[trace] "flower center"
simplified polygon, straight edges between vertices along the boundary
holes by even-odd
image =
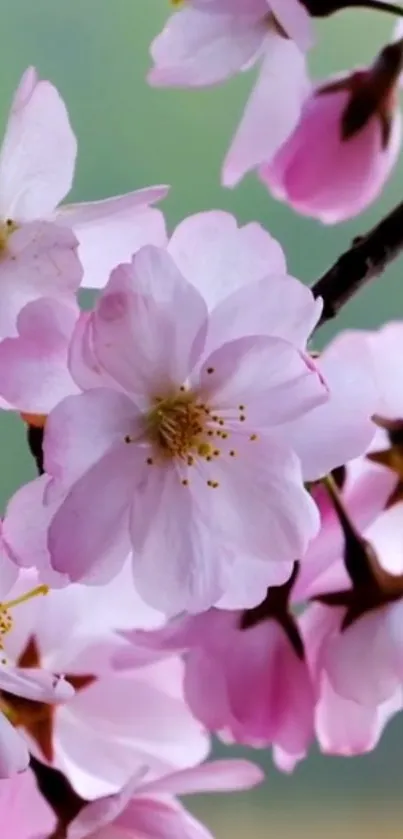
[[[210,412],[206,406],[199,402],[195,394],[182,388],[179,393],[165,398],[157,398],[155,407],[151,409],[146,419],[146,432],[149,439],[164,456],[170,458],[178,457],[185,458],[193,452],[201,455],[206,454],[211,447],[205,438],[207,421]]]
[[[0,223],[0,255],[6,251],[10,235],[17,230],[18,226],[12,219],[6,219],[6,221]]]

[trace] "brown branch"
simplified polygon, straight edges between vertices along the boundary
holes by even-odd
[[[382,274],[387,267],[403,250],[403,201],[374,228],[366,234],[355,239],[350,249],[340,256],[336,262],[311,288],[315,297],[322,297],[324,302],[323,312],[318,327],[336,317],[342,307],[368,282]]]
[[[44,474],[43,457],[43,448],[44,428],[32,425],[27,425],[27,440],[30,452],[34,459],[39,475]]]

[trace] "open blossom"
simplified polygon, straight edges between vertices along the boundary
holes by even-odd
[[[27,273],[27,261],[32,274],[39,271],[42,277],[47,265],[48,274],[53,261],[58,261],[49,280],[56,283],[57,274],[67,274],[65,250],[73,247],[75,240],[69,229],[73,230],[79,242],[79,257],[84,269],[84,285],[98,287],[104,285],[112,267],[120,261],[130,258],[137,248],[149,241],[160,245],[165,239],[165,228],[162,213],[148,206],[166,195],[166,187],[153,187],[102,201],[57,207],[72,187],[77,146],[64,103],[56,89],[49,81],[40,81],[34,68],[29,68],[23,75],[14,97],[0,154],[0,249],[17,258],[16,264],[2,258],[1,274],[8,274],[12,269],[17,301],[19,293],[16,273]],[[19,281],[24,291],[27,279]],[[43,295],[50,291],[44,285]],[[34,262],[42,258],[43,265]],[[3,316],[3,303],[0,308]],[[0,337],[2,332],[0,319]]]
[[[225,185],[232,186],[250,169],[271,157],[295,127],[308,86],[303,52],[311,44],[313,37],[309,15],[300,0],[191,0],[171,16],[161,34],[154,40],[151,49],[154,65],[149,75],[150,84],[162,86],[197,87],[219,83],[256,63],[260,63],[259,77],[252,93],[224,164],[223,179]]]
[[[226,608],[245,608],[260,602],[268,586],[285,580],[295,556],[301,556],[316,527],[316,512],[302,486],[299,459],[305,480],[315,478],[366,448],[374,429],[369,421],[375,410],[371,364],[364,338],[344,335],[319,363],[331,386],[330,396],[306,351],[306,343],[322,306],[302,284],[287,274],[282,248],[256,223],[240,229],[229,214],[216,212],[197,215],[182,222],[172,236],[166,252],[148,248],[138,253],[131,266],[118,267],[93,313],[80,316],[70,350],[70,372],[84,393],[63,402],[48,420],[45,441],[47,477],[21,488],[9,505],[5,522],[6,538],[19,564],[49,569],[50,565],[74,579],[100,582],[112,577],[131,548],[136,582],[146,600],[170,613],[186,608],[198,610],[219,601],[231,588],[235,600],[226,598]],[[253,562],[259,584],[253,593],[248,580]],[[284,574],[271,574],[270,565],[280,570],[279,561],[284,562]],[[256,567],[256,561],[267,566],[268,574]],[[64,527],[69,527],[69,551]],[[109,491],[113,475],[113,499]]]
[[[147,766],[149,777],[157,778],[170,771],[194,765],[205,757],[209,747],[209,739],[201,724],[193,717],[183,698],[183,666],[177,657],[167,661],[155,661],[155,657],[142,655],[125,674],[114,667],[113,661],[124,643],[114,630],[158,626],[162,618],[143,604],[131,584],[129,568],[111,584],[102,589],[74,586],[49,592],[45,598],[33,599],[21,606],[13,627],[4,638],[4,652],[9,663],[10,687],[4,686],[8,692],[1,700],[14,727],[7,724],[28,755],[24,742],[36,758],[61,770],[81,797],[90,799],[116,791],[126,782],[137,767]],[[41,672],[39,667],[64,674],[69,692],[53,707],[45,705],[46,697],[27,691],[13,695],[12,673],[23,674],[29,687],[29,677]],[[36,578],[29,572],[23,572],[10,594],[18,597]],[[0,671],[0,689],[4,685]]]
[[[117,267],[87,324],[87,336],[91,334],[92,366],[85,354],[75,361],[75,374],[94,374],[93,360],[104,375],[101,385],[66,399],[49,415],[45,436],[46,471],[53,479],[45,492],[44,504],[60,504],[50,523],[48,542],[53,568],[74,578],[95,581],[109,564],[111,577],[116,571],[117,561],[132,547],[136,585],[147,601],[171,613],[186,608],[198,610],[210,605],[222,595],[223,582],[236,551],[267,561],[289,561],[304,552],[317,527],[317,511],[303,485],[298,458],[277,429],[287,420],[298,417],[327,398],[327,391],[310,358],[292,343],[294,337],[286,322],[276,324],[273,336],[246,334],[232,338],[233,325],[212,314],[210,339],[208,310],[200,292],[182,276],[169,253],[150,246],[139,251],[130,265]],[[289,286],[288,306],[306,307],[305,298],[295,280]],[[249,307],[260,307],[260,282],[249,285]],[[307,305],[307,317],[311,323],[312,311]],[[295,304],[291,296],[295,283]]]
[[[370,68],[355,71],[319,84],[306,101],[298,124],[272,160],[270,154],[260,170],[260,177],[275,196],[285,201],[302,214],[313,216],[325,223],[336,223],[357,215],[378,196],[397,160],[401,144],[401,116],[397,100],[399,79],[403,60],[403,41],[396,41],[384,49]]]

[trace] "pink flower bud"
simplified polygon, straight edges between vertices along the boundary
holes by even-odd
[[[403,45],[401,41],[387,45],[370,68],[353,72],[316,88],[305,103],[299,123],[292,134],[270,163],[263,165],[260,170],[261,178],[275,196],[289,203],[300,213],[318,218],[325,223],[336,223],[356,215],[366,208],[379,194],[398,157],[401,140],[401,116],[397,106],[397,88],[402,65]]]

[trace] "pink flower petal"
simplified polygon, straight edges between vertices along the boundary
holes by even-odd
[[[221,564],[219,558],[220,544],[215,545],[212,536],[213,521],[208,525],[210,508],[214,501],[212,492],[197,472],[190,474],[189,486],[182,486],[181,477],[174,467],[165,469],[151,466],[142,485],[133,501],[131,516],[131,534],[134,551],[133,563],[136,588],[147,603],[170,615],[186,610],[197,611],[211,606],[222,594]],[[200,510],[201,501],[204,501],[204,509]],[[166,558],[161,562],[162,554]]]
[[[77,241],[71,231],[62,229],[48,222],[33,222],[22,227],[11,235],[5,257],[0,263],[0,337],[17,335],[16,324],[17,316],[25,304],[42,297],[51,297],[71,305],[81,280],[82,270],[77,255]]]
[[[292,41],[277,35],[274,31],[266,34],[266,50],[257,83],[251,95],[223,166],[222,181],[225,186],[232,187],[250,170],[271,159],[293,130],[298,122],[308,86],[304,56]]]
[[[235,458],[222,456],[215,459],[211,469],[211,477],[220,484],[214,492],[214,510],[210,525],[221,531],[223,538],[241,551],[252,554],[263,560],[278,562],[291,562],[298,556],[303,556],[309,542],[319,530],[319,515],[315,504],[303,486],[298,458],[275,435],[259,434],[258,440],[251,442],[233,434],[232,443],[236,452]]]
[[[0,685],[2,690],[15,695],[36,701],[41,701],[54,703],[70,699],[74,694],[74,690],[71,685],[62,678],[37,668],[22,668],[5,665],[0,665]]]
[[[119,266],[112,274],[107,288],[95,312],[93,337],[95,354],[107,372],[128,392],[150,397],[157,396],[161,388],[166,392],[170,385],[182,384],[197,360],[203,346],[206,327],[207,310],[203,299],[196,289],[182,277],[171,257],[164,250],[148,246],[141,249],[134,257],[131,265]]]
[[[265,335],[284,339],[303,350],[320,316],[322,309],[322,301],[314,299],[309,289],[299,281],[288,275],[267,274],[263,278],[236,290],[219,303],[212,313],[209,322],[206,352],[211,351],[222,344],[247,335]]]
[[[30,758],[29,752],[22,737],[19,733],[8,720],[3,713],[0,713],[0,780],[6,779],[17,773],[23,772],[28,767]]]
[[[201,392],[207,394],[208,403],[220,417],[237,423],[237,430],[241,430],[238,420],[240,414],[245,416],[245,430],[254,430],[260,427],[277,426],[300,416],[328,399],[328,391],[316,368],[309,358],[299,351],[289,342],[279,338],[258,336],[240,338],[223,345],[204,361],[199,380]],[[238,405],[243,405],[245,410],[239,410]]]
[[[93,288],[103,288],[107,283],[111,271],[118,264],[129,261],[137,250],[144,245],[151,244],[162,246],[166,243],[165,221],[162,212],[149,206],[165,197],[169,188],[160,186],[136,191],[128,194],[100,201],[63,206],[55,215],[55,221],[72,228],[79,241],[78,253],[84,270],[83,286]]]
[[[7,825],[8,839],[27,839],[33,837],[44,837],[50,835],[56,827],[56,816],[39,791],[33,771],[29,770],[18,774],[8,780],[4,780],[0,770],[2,781],[0,788],[0,818],[3,825]],[[23,744],[22,738],[20,738],[21,744]],[[20,805],[24,802],[24,806]]]
[[[251,284],[271,274],[286,274],[285,256],[279,243],[257,223],[251,223],[239,228],[236,219],[228,213],[221,211],[209,211],[190,216],[179,224],[172,235],[167,249],[185,278],[196,287],[205,300],[209,309],[213,308],[230,294],[243,287],[249,288]]]
[[[47,421],[44,442],[45,466],[47,472],[57,479],[58,488],[61,484],[67,489],[91,467],[112,449],[121,445],[129,459],[133,448],[125,444],[125,435],[137,435],[140,429],[139,420],[140,414],[133,402],[124,394],[105,388],[97,388],[81,394],[66,397],[50,414]]]
[[[0,155],[0,214],[2,218],[10,218],[18,222],[31,221],[49,215],[70,189],[73,178],[77,146],[65,105],[55,87],[47,81],[37,81],[35,71],[29,70],[22,78],[13,103]]]
[[[314,39],[313,22],[304,4],[298,0],[269,0],[270,7],[278,22],[287,34],[287,36],[293,40],[301,50],[307,50],[313,45]]]
[[[138,474],[140,463],[133,459],[134,446],[131,450],[122,440],[121,445],[112,448],[77,480],[55,514],[49,528],[48,545],[52,567],[57,571],[68,575],[71,581],[83,580],[87,583],[105,583],[119,572],[130,550],[128,530],[130,503],[133,485],[139,478]]]
[[[58,506],[60,499],[51,505],[45,505],[44,494],[49,483],[48,475],[44,475],[21,487],[8,502],[3,527],[3,537],[8,551],[18,566],[28,568],[34,566],[40,572],[41,582],[57,587],[65,585],[69,580],[57,574],[50,568],[50,559],[47,547],[47,530],[52,517]],[[23,614],[27,612],[28,605]]]
[[[217,760],[204,763],[199,766],[179,771],[157,781],[145,783],[142,788],[148,795],[160,792],[175,795],[181,795],[205,792],[216,792],[249,789],[260,783],[264,778],[264,772],[253,763],[246,760],[233,760]]]
[[[67,363],[68,344],[77,316],[76,308],[49,298],[42,298],[26,305],[19,314],[17,324],[19,336],[15,338],[7,338],[0,343],[0,393],[19,411],[36,414],[48,414],[51,409],[67,395],[77,392],[77,388],[68,370]]]
[[[153,69],[149,72],[148,81],[154,86],[172,86],[195,87],[213,84],[222,81],[240,70],[255,58],[263,42],[266,30],[264,20],[259,13],[250,15],[222,14],[215,15],[193,8],[185,8],[170,17],[164,29],[151,45],[151,53],[154,63]]]
[[[347,332],[340,335],[324,352],[318,362],[318,366],[329,387],[329,398],[326,402],[287,426],[284,430],[285,437],[291,444],[301,459],[305,480],[316,480],[337,467],[365,452],[375,434],[375,426],[371,419],[376,411],[378,403],[378,392],[376,388],[370,350],[365,335],[357,332]]]

